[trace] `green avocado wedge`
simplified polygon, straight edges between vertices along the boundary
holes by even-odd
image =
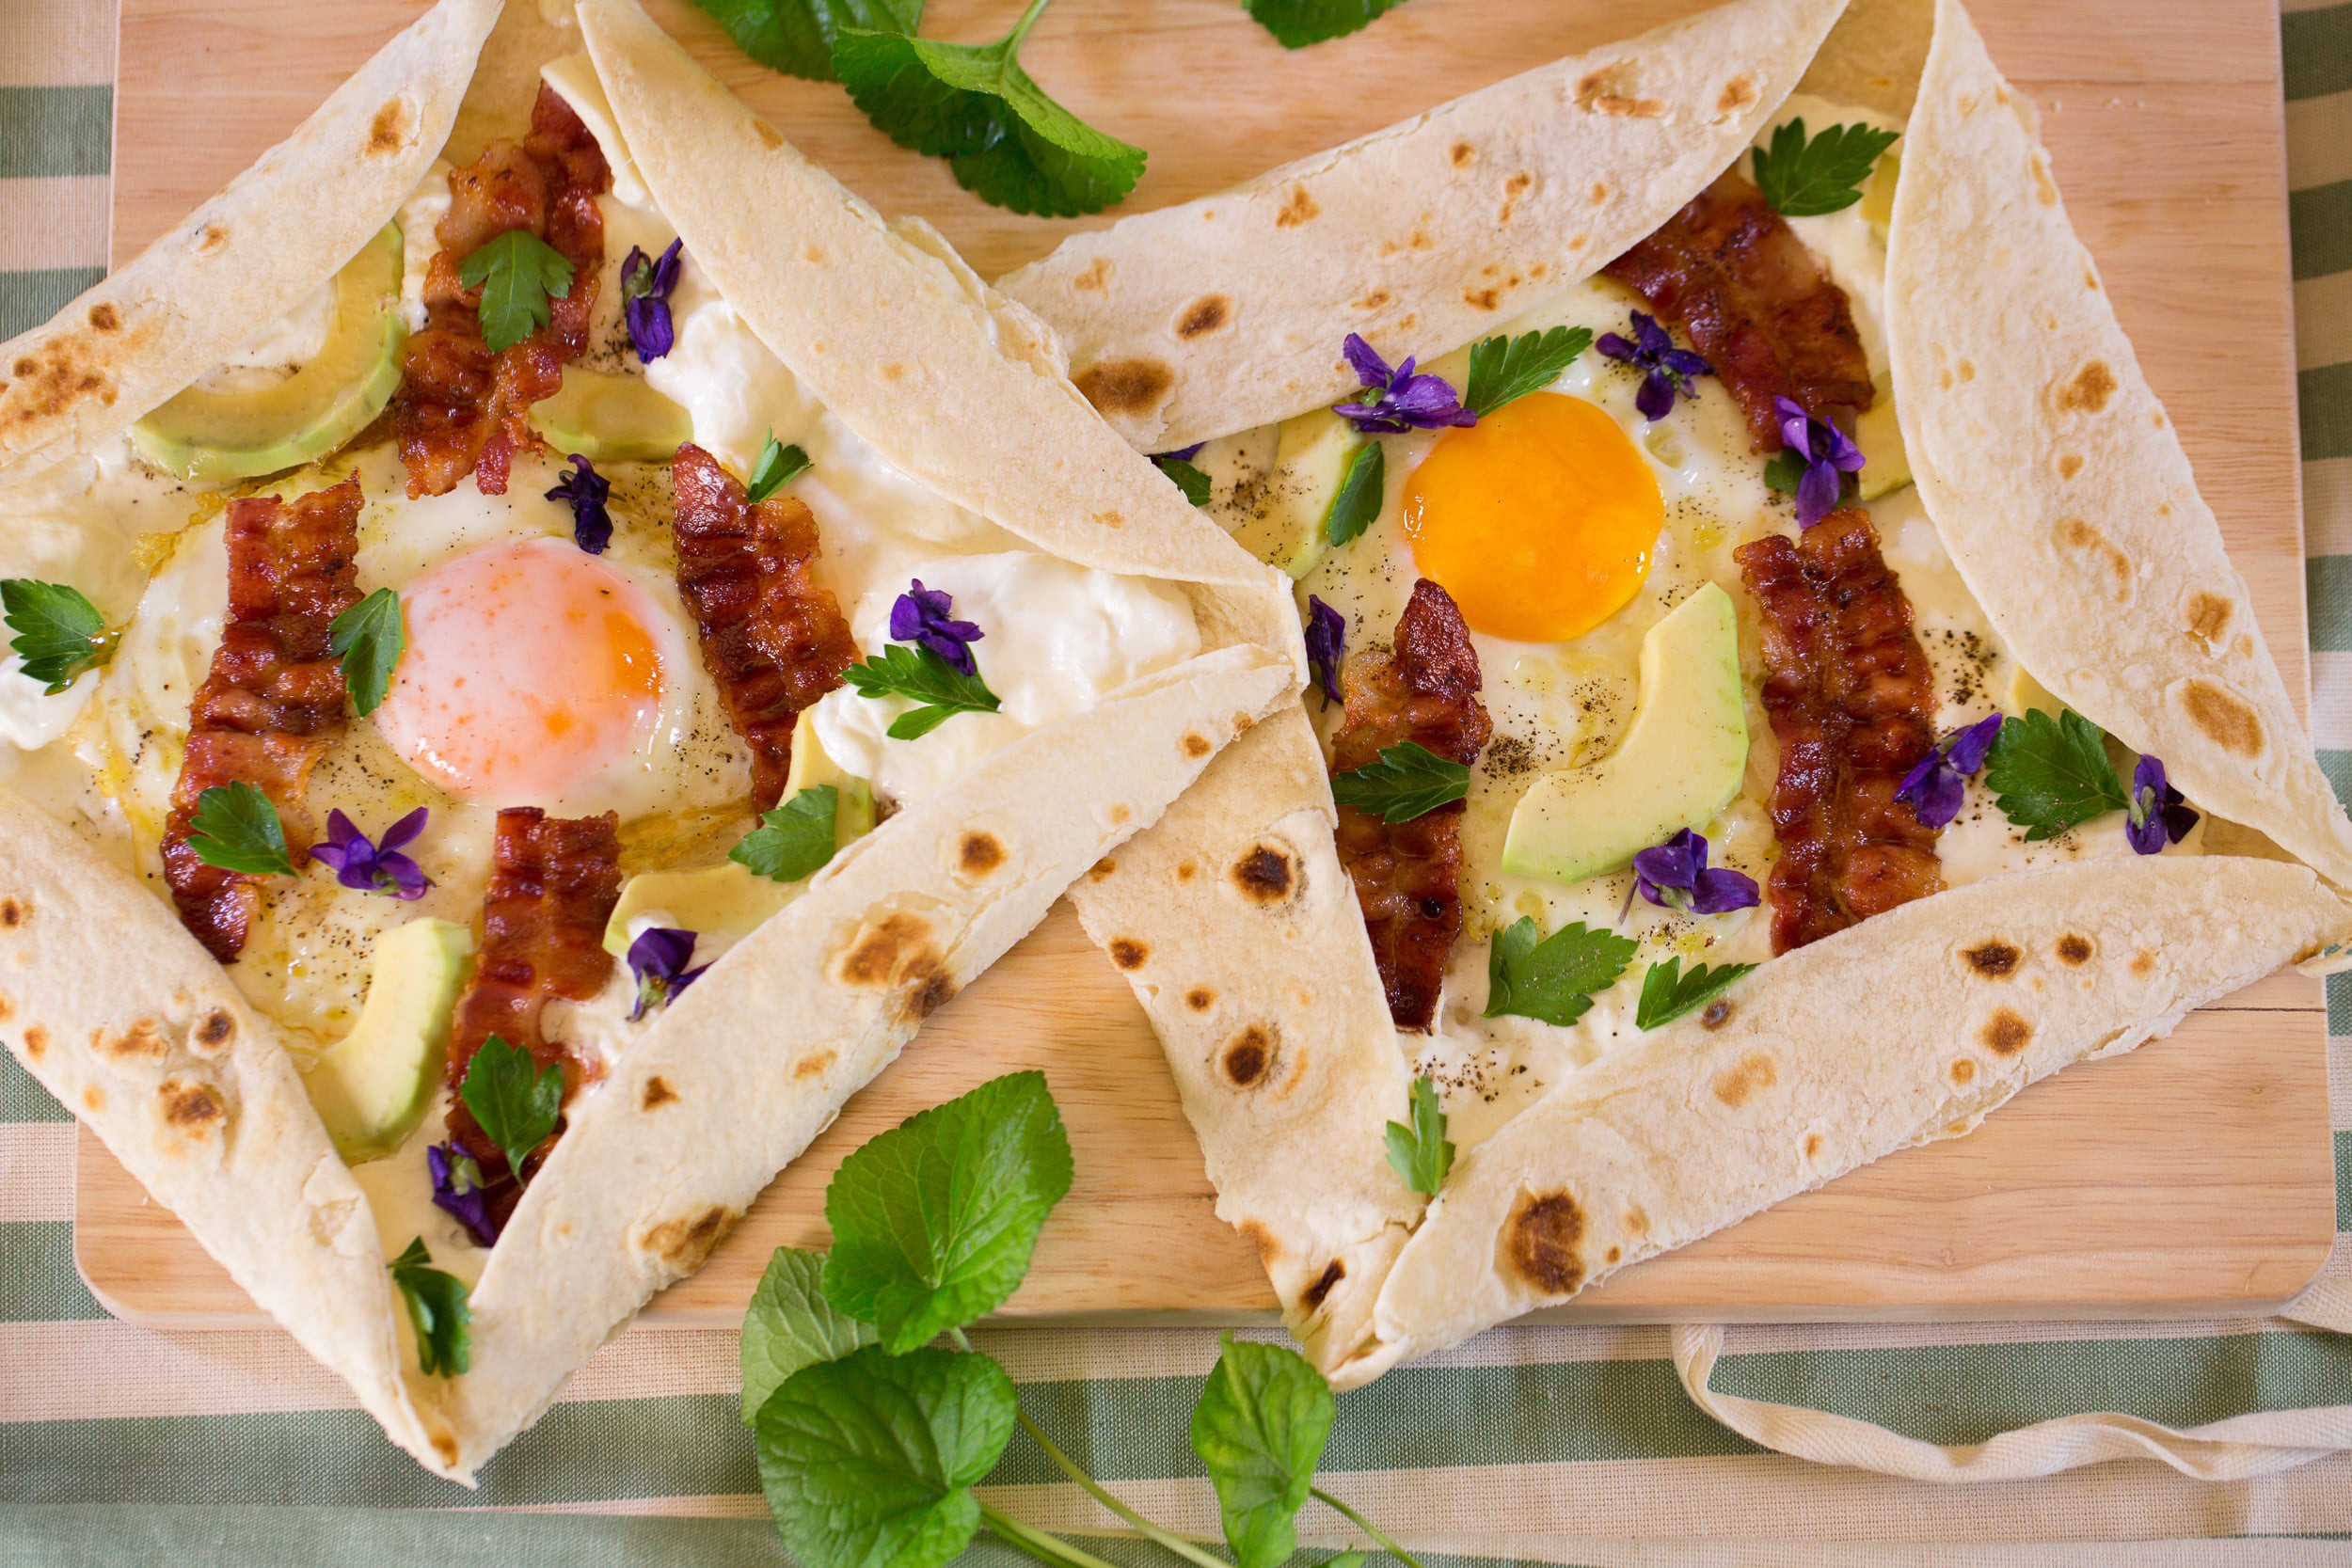
[[[147,462],[187,482],[228,483],[296,468],[329,455],[365,429],[389,404],[400,384],[406,326],[401,307],[404,243],[397,225],[387,225],[336,276],[333,319],[322,351],[286,378],[262,388],[236,390],[190,387],[132,426],[133,445]]]
[[[386,932],[375,941],[372,979],[358,1019],[349,1034],[327,1050],[306,1073],[306,1087],[341,1156],[353,1164],[392,1153],[420,1124],[441,1080],[452,1009],[468,971],[475,939],[469,927],[434,918],[417,918]]]
[[[692,439],[691,420],[684,408],[651,387],[642,376],[596,372],[575,364],[564,368],[562,386],[556,394],[532,405],[528,416],[532,428],[560,453],[583,455],[593,463],[627,461],[669,463],[679,446]]]
[[[1709,582],[1647,631],[1639,656],[1640,706],[1616,750],[1597,763],[1539,776],[1514,809],[1502,863],[1510,873],[1572,883],[1624,868],[1640,850],[1661,843],[1681,828],[1703,826],[1737,795],[1743,780],[1748,750],[1735,606],[1723,588]]]
[[[1329,545],[1325,522],[1344,481],[1350,459],[1362,441],[1344,419],[1326,409],[1318,409],[1284,421],[1279,429],[1276,464],[1248,515],[1234,530],[1233,538],[1260,559],[1295,579],[1303,578],[1324,557]]]

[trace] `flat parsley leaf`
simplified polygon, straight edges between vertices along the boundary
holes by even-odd
[[[1009,35],[992,45],[962,45],[857,28],[842,28],[834,46],[834,72],[873,124],[903,148],[947,159],[957,182],[993,205],[1032,215],[1074,216],[1097,212],[1125,198],[1146,166],[1146,151],[1089,127],[1045,93],[1018,65],[1018,49],[1047,0],[1033,0]]]
[[[222,869],[257,875],[294,876],[279,816],[266,795],[258,787],[243,780],[201,790],[190,820],[189,847],[200,862]]]
[[[525,1158],[554,1131],[561,1112],[564,1075],[559,1064],[539,1070],[532,1053],[492,1034],[476,1051],[460,1088],[460,1097],[486,1136],[500,1146],[515,1177],[521,1180]]]
[[[2011,823],[2026,828],[2027,842],[2047,839],[2083,822],[2126,807],[2129,800],[2107,756],[2101,728],[2069,709],[2054,720],[2045,711],[2030,710],[2022,718],[2007,718],[1987,756],[1983,777],[2000,810]]]
[[[922,1347],[897,1356],[870,1345],[839,1359],[804,1367],[784,1381],[758,1409],[754,1422],[762,1487],[792,1560],[814,1568],[940,1568],[965,1550],[982,1519],[984,1510],[970,1489],[993,1468],[1013,1432],[1017,1399],[1010,1379],[994,1362],[981,1355]]]
[[[1751,963],[1732,963],[1710,968],[1703,963],[1693,965],[1687,974],[1680,972],[1680,958],[1674,957],[1652,964],[1645,973],[1636,1013],[1636,1026],[1644,1031],[1655,1030],[1712,998],[1756,966]]]
[[[0,605],[8,628],[17,634],[9,645],[22,661],[22,673],[41,685],[49,695],[62,692],[85,671],[104,665],[111,658],[119,635],[109,633],[102,615],[87,597],[73,587],[25,578],[0,579]]]
[[[1756,150],[1753,160],[1755,180],[1771,207],[1788,216],[1816,216],[1838,212],[1861,199],[1860,185],[1870,177],[1879,155],[1899,139],[1899,133],[1875,129],[1864,124],[1833,124],[1808,141],[1802,118],[1777,126],[1768,148]]]
[[[801,880],[827,864],[835,851],[838,789],[834,784],[803,787],[790,800],[762,815],[762,825],[744,837],[729,853],[729,859],[757,874],[784,883]]]
[[[836,1241],[823,1269],[823,1292],[835,1308],[881,1328],[883,1348],[901,1354],[1000,1306],[1025,1275],[1036,1238],[1049,1212],[1069,1190],[1073,1167],[1069,1142],[1041,1072],[1030,1071],[999,1077],[947,1103],[924,1111],[849,1155],[826,1189],[826,1217]]]
[[[814,466],[803,449],[797,445],[781,445],[771,432],[756,460],[746,486],[747,501],[753,503],[761,501]]]
[[[575,269],[565,257],[527,230],[517,229],[500,234],[474,249],[459,266],[459,281],[467,287],[481,289],[478,311],[485,344],[494,353],[502,352],[549,324],[549,298],[567,294]]]
[[[924,0],[693,0],[697,7],[719,22],[740,49],[753,59],[774,70],[809,80],[834,81],[832,51],[842,27],[855,27],[912,35],[920,22]]]
[[[1377,439],[1369,439],[1352,456],[1325,515],[1324,530],[1327,540],[1334,547],[1347,544],[1362,534],[1379,514],[1385,495],[1385,450]]]
[[[1218,1498],[1224,1531],[1240,1568],[1276,1568],[1296,1549],[1295,1517],[1306,1499],[1334,1420],[1336,1402],[1325,1379],[1301,1356],[1285,1347],[1238,1340],[1224,1333],[1220,1356],[1205,1384],[1191,1418],[1191,1445],[1208,1470]]]
[[[1482,1016],[1491,1018],[1508,1014],[1530,1017],[1560,1026],[1573,1025],[1589,1008],[1592,995],[1616,982],[1638,950],[1636,942],[1603,929],[1591,929],[1581,923],[1572,924],[1539,941],[1536,922],[1531,915],[1494,935],[1490,945],[1488,1003]]]
[[[1267,28],[1285,48],[1297,49],[1359,30],[1404,0],[1246,0],[1246,8],[1252,18]]]
[[[1187,461],[1167,456],[1155,456],[1151,460],[1180,490],[1194,507],[1205,507],[1211,502],[1212,482],[1206,473]]]
[[[1436,1196],[1454,1162],[1455,1146],[1445,1137],[1446,1117],[1433,1081],[1424,1073],[1414,1080],[1409,1093],[1410,1124],[1390,1121],[1386,1127],[1387,1158],[1391,1166],[1412,1190],[1426,1196]]]
[[[1482,419],[1523,396],[1549,388],[1592,343],[1595,336],[1589,328],[1555,326],[1545,332],[1525,334],[1515,339],[1497,336],[1479,341],[1471,347],[1463,404]]]
[[[773,1253],[743,1320],[739,1344],[742,1418],[748,1426],[775,1389],[803,1368],[836,1360],[878,1339],[874,1329],[839,1312],[822,1295],[819,1281],[825,1254],[815,1250],[783,1247]]]
[[[430,1266],[430,1253],[420,1235],[388,1266],[416,1329],[421,1368],[427,1375],[456,1376],[469,1370],[470,1357],[469,1289],[461,1278]]]
[[[1334,775],[1331,782],[1335,801],[1375,814],[1391,824],[1412,820],[1444,805],[1466,798],[1471,769],[1437,754],[1415,742],[1406,741],[1381,751],[1378,762]]]
[[[405,627],[401,603],[393,589],[378,589],[334,617],[329,626],[330,649],[339,657],[355,711],[361,716],[373,713],[385,698],[393,672],[405,647]]]
[[[927,734],[958,712],[997,712],[1000,702],[977,673],[968,675],[953,668],[930,648],[896,643],[846,672],[847,682],[866,697],[906,696],[925,705],[910,709],[893,721],[885,733],[893,739],[914,739]]]

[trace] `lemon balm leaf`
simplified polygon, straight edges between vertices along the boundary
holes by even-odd
[[[0,579],[0,607],[8,628],[16,634],[9,645],[19,657],[24,675],[41,684],[48,694],[63,692],[85,671],[104,665],[112,656],[117,637],[109,632],[103,616],[87,597],[73,587],[25,578]]]
[[[804,1367],[835,1360],[877,1340],[874,1329],[836,1310],[823,1296],[819,1283],[825,1254],[815,1250],[786,1247],[774,1251],[753,1297],[742,1325],[739,1347],[742,1382],[741,1413],[746,1425],[752,1424],[771,1393]]]
[[[485,343],[495,354],[518,343],[550,322],[549,299],[568,293],[575,269],[567,259],[528,230],[516,229],[500,234],[476,248],[459,265],[459,281],[481,292],[478,312]]]
[[[1325,1379],[1298,1354],[1279,1346],[1235,1340],[1229,1332],[1223,1336],[1221,1354],[1205,1384],[1191,1418],[1191,1446],[1207,1468],[1216,1493],[1225,1534],[1240,1568],[1277,1568],[1296,1549],[1295,1516],[1306,1499],[1335,1418],[1336,1402]]]
[[[189,822],[188,847],[202,863],[223,869],[255,875],[294,876],[279,816],[265,793],[248,782],[235,781],[201,790]]]
[[[405,627],[400,599],[392,589],[378,589],[334,617],[329,627],[330,649],[339,657],[355,712],[362,716],[373,713],[383,702],[405,644]]]
[[[832,54],[834,41],[845,26],[913,35],[921,20],[923,0],[693,0],[699,8],[718,22],[747,55],[771,69],[808,80],[834,81]]]
[[[1248,13],[1268,30],[1285,48],[1294,50],[1359,31],[1404,0],[1247,0]]]

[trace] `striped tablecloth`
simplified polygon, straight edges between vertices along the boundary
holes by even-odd
[[[575,1377],[549,1416],[490,1464],[474,1494],[433,1479],[390,1448],[342,1386],[274,1331],[165,1335],[113,1323],[80,1283],[72,1265],[72,1119],[14,1062],[0,1054],[0,1564],[441,1562],[536,1565],[782,1563],[737,1404],[736,1348],[731,1334],[634,1331]],[[1438,1563],[1493,1560],[1673,1563],[1743,1556],[1832,1563],[1888,1560],[1858,1544],[1904,1542],[1918,1560],[2034,1563],[2304,1562],[2339,1551],[2308,1537],[2352,1536],[2352,1454],[2340,1453],[2243,1481],[2200,1481],[2144,1459],[1971,1487],[1934,1485],[1783,1457],[1710,1419],[1683,1392],[1672,1353],[1707,1347],[1664,1328],[1506,1328],[1343,1399],[1326,1482]],[[2109,1411],[2175,1429],[2234,1421],[2222,1434],[2301,1423],[2342,1447],[2352,1396],[2352,1337],[2277,1321],[1735,1329],[1712,1378],[1717,1394],[1855,1418],[1932,1444],[1966,1444],[2077,1412]],[[2339,790],[2352,789],[2352,6],[2288,3],[2283,24],[2317,739]],[[36,322],[100,276],[105,253],[115,18],[111,0],[0,0],[0,339]],[[1021,1383],[1023,1402],[1094,1473],[1170,1525],[1213,1536],[1215,1505],[1184,1437],[1188,1410],[1216,1349],[1201,1330],[1057,1330],[978,1335]],[[1094,1529],[1112,1523],[1019,1437],[988,1488],[995,1505],[1050,1527]],[[2329,985],[2341,1229],[2352,1229],[2352,980]],[[2352,1247],[2305,1314],[2352,1327]],[[1741,1423],[1777,1442],[1805,1424],[1768,1405]],[[1336,1545],[1349,1538],[1337,1515],[1310,1504],[1307,1535]],[[1025,1561],[984,1541],[973,1560]]]

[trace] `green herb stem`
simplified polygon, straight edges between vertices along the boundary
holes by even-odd
[[[1040,1560],[1058,1568],[1112,1568],[1116,1566],[1048,1533],[1022,1524],[983,1504],[980,1510],[983,1524],[1009,1544]]]
[[[1017,55],[1026,35],[1051,0],[1032,0],[1012,29],[1006,42],[1007,55]]]
[[[1311,1488],[1311,1495],[1341,1513],[1373,1539],[1381,1548],[1411,1568],[1422,1568],[1418,1560],[1361,1514],[1342,1500],[1318,1487]]]
[[[1232,1568],[1224,1560],[1168,1531],[1134,1511],[1083,1472],[1048,1436],[1026,1412],[1016,1407],[1017,1421],[1058,1468],[1089,1495],[1149,1539],[1172,1553],[1204,1568]]]

